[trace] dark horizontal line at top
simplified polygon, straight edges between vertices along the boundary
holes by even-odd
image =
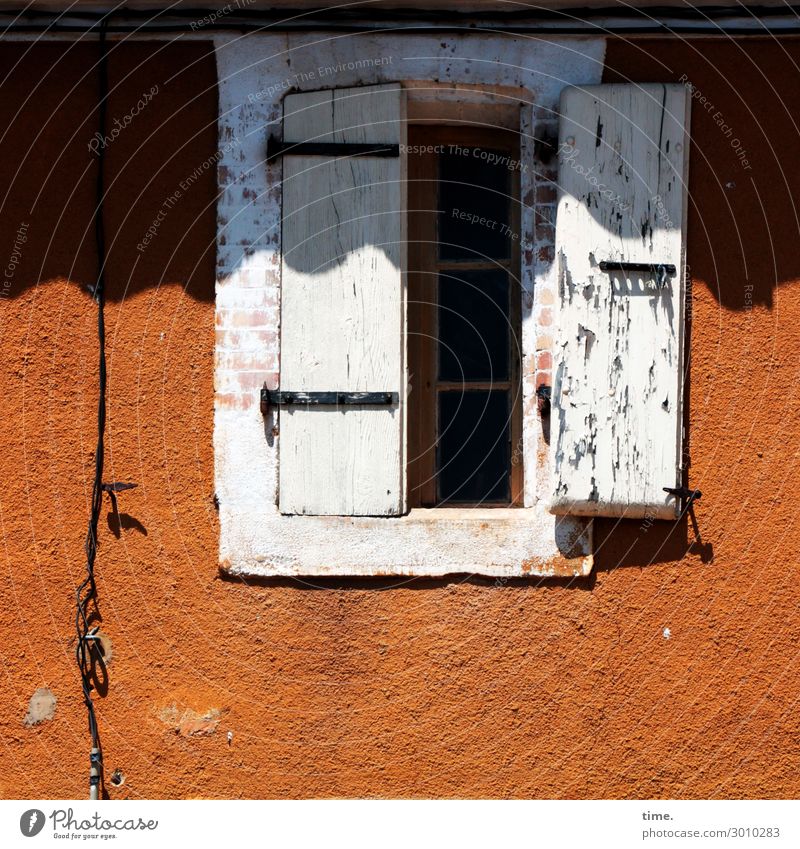
[[[474,391],[510,391],[512,387],[509,379],[493,381],[479,380],[471,381],[467,379],[461,382],[455,381],[436,381],[434,388],[437,391],[461,391],[465,392]]]
[[[342,157],[368,156],[383,157],[400,157],[399,144],[389,143],[364,143],[312,141],[300,142],[284,141],[270,135],[267,145],[267,159],[271,161],[281,156],[288,155]]]
[[[435,261],[436,271],[444,271],[451,272],[478,270],[496,270],[499,268],[509,272],[513,261],[506,257],[505,259],[489,260],[471,260],[459,261],[457,260]]]

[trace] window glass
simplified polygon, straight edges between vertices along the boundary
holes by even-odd
[[[511,188],[511,173],[508,168],[508,153],[450,145],[439,156],[439,256],[441,260],[474,260],[483,258],[506,259],[510,256],[509,222],[509,196]]]
[[[444,381],[505,380],[509,375],[509,288],[508,273],[502,268],[485,270],[444,272],[439,275],[438,292],[438,319],[439,379]]]
[[[408,410],[409,455],[408,486],[410,506],[487,505],[522,505],[523,465],[511,462],[511,446],[521,444],[521,396],[519,364],[519,240],[512,235],[519,227],[519,172],[511,166],[518,161],[517,138],[511,134],[481,127],[410,127],[409,137],[422,151],[409,157],[409,281],[408,346],[411,387]]]
[[[438,480],[440,504],[460,502],[474,503],[504,501],[509,499],[510,408],[508,391],[484,391],[476,390],[461,392],[453,390],[438,393],[439,407]]]

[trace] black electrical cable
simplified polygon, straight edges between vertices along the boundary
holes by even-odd
[[[104,321],[106,252],[103,213],[105,148],[101,145],[97,151],[96,203],[94,213],[94,223],[98,268],[93,294],[97,305],[97,330],[99,354],[98,375],[97,441],[95,452],[95,464],[90,517],[84,546],[86,558],[86,576],[76,591],[76,626],[77,636],[76,657],[82,681],[83,698],[88,714],[88,723],[91,740],[90,771],[90,799],[97,799],[103,787],[102,750],[92,694],[92,677],[99,649],[97,631],[91,622],[99,618],[95,572],[95,563],[97,551],[97,533],[103,494],[104,439],[106,419],[106,394],[107,380],[105,346],[105,325]],[[99,50],[98,71],[99,83],[98,122],[100,135],[105,137],[108,87],[106,24],[104,19],[99,25]]]

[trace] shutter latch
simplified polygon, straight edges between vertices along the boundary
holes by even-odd
[[[297,391],[271,390],[265,385],[261,388],[260,407],[263,416],[267,416],[271,406],[303,405],[308,406],[389,406],[399,403],[399,393],[395,392],[316,391]]]

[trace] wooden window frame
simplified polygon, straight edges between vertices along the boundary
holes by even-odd
[[[437,370],[438,276],[440,272],[505,268],[509,277],[509,318],[512,330],[509,342],[509,375],[507,380],[498,381],[468,382],[469,390],[509,390],[511,397],[509,458],[510,500],[481,502],[449,501],[441,507],[523,507],[524,473],[521,447],[523,430],[521,365],[522,351],[521,316],[520,182],[518,169],[512,170],[509,225],[513,234],[509,259],[478,261],[441,260],[437,257],[438,231],[437,196],[437,152],[410,154],[408,165],[408,359],[409,379],[407,433],[407,488],[409,508],[438,507],[435,448],[426,448],[437,434],[438,392],[464,388],[462,384],[439,380]],[[508,130],[459,125],[433,127],[425,124],[409,124],[408,143],[410,150],[446,145],[486,148],[506,152],[511,162],[519,162],[520,150],[518,134]]]

